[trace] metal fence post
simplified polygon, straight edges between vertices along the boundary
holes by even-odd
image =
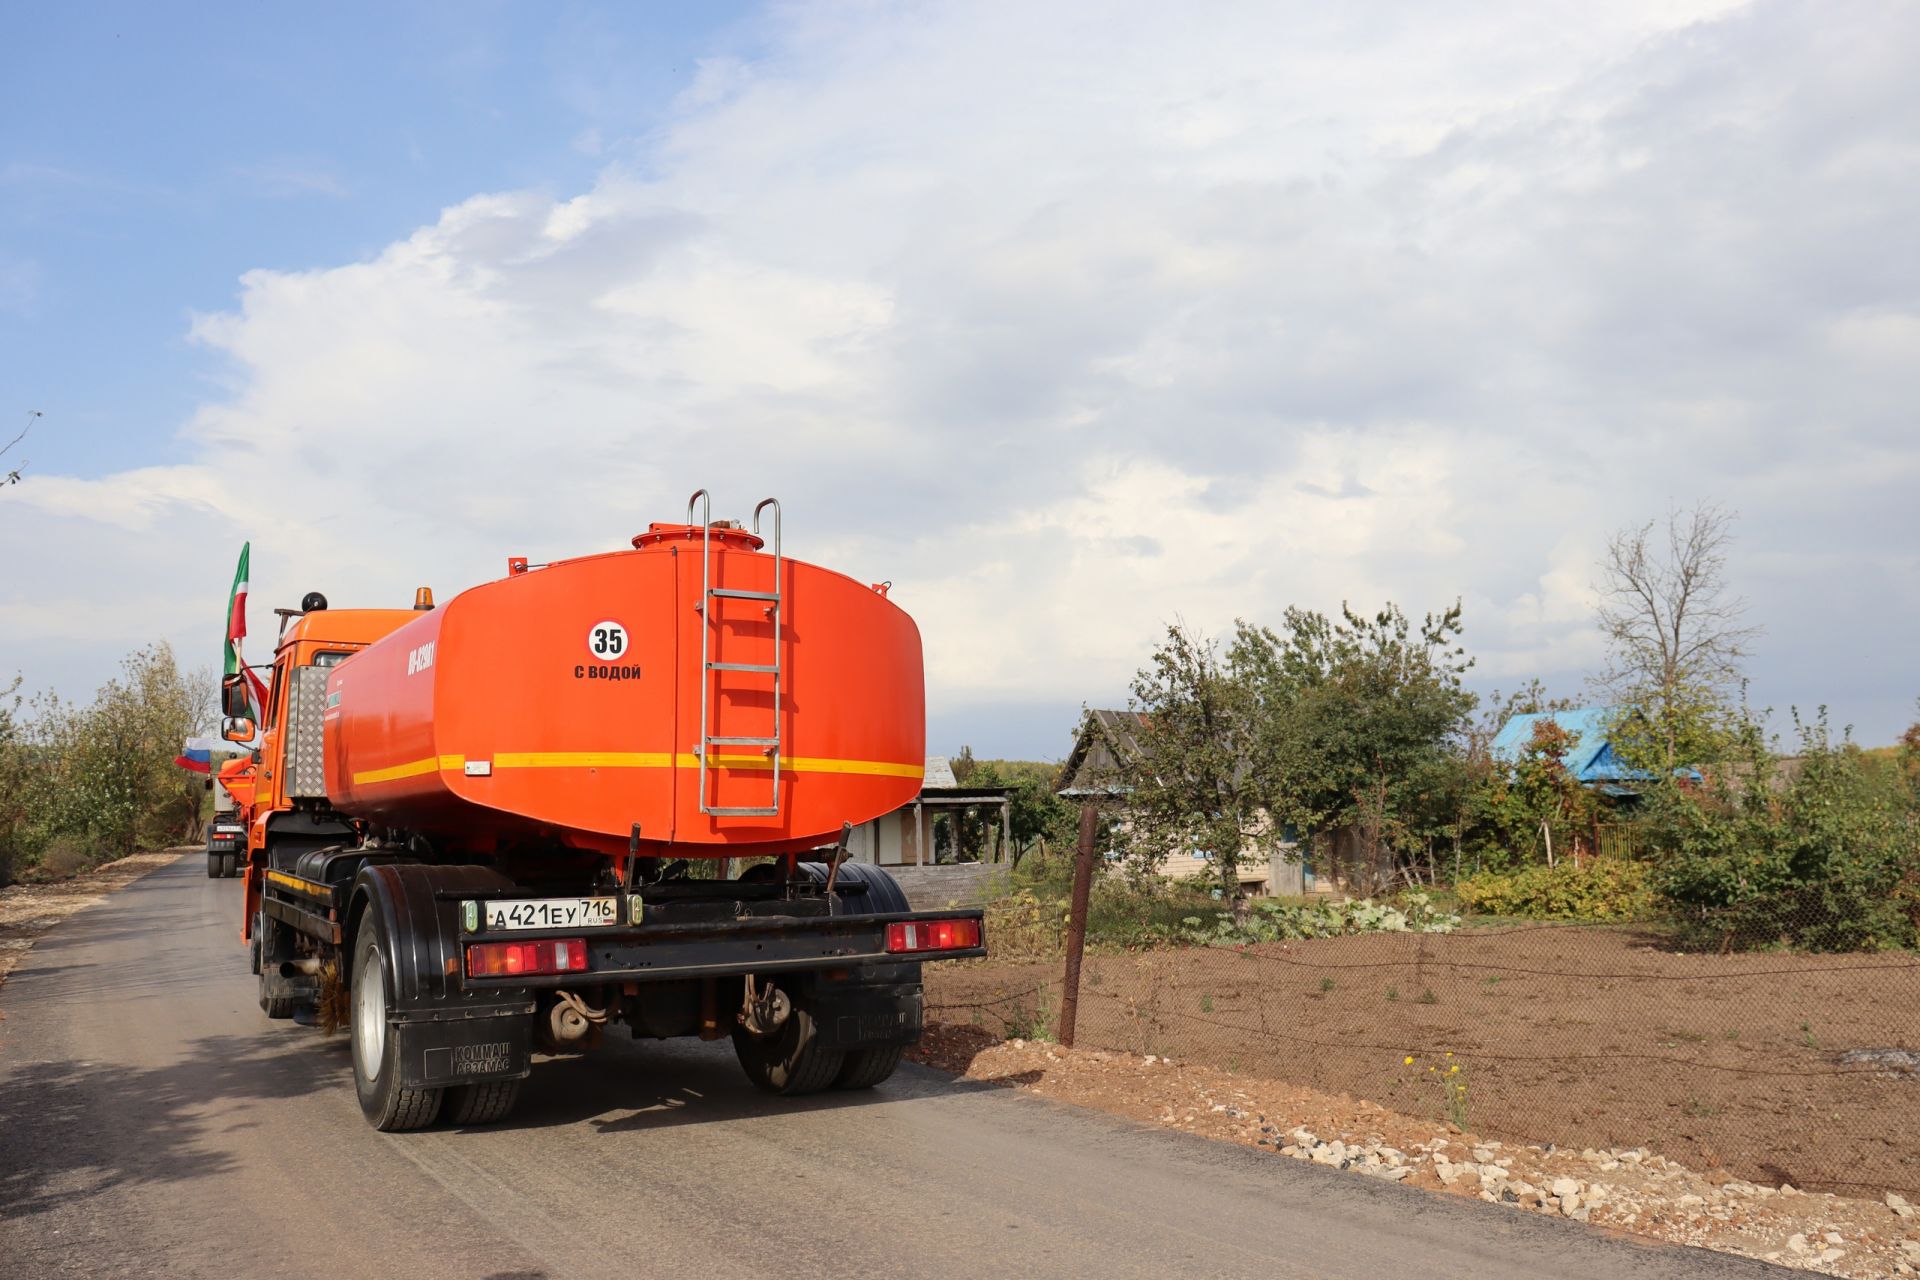
[[[1081,810],[1066,947],[1066,955],[1059,1040],[1062,1046],[1072,1048],[1075,1038],[1080,980],[1095,850],[1097,814],[1094,804],[1085,803]]]

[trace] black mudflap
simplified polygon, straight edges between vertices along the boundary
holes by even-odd
[[[444,1020],[409,1020],[396,1023],[392,1029],[398,1040],[402,1084],[411,1088],[433,1088],[491,1080],[525,1078],[530,1072],[531,1015],[517,1012],[509,1015],[468,1017]]]
[[[919,1040],[923,1030],[923,992],[920,982],[898,984],[822,986],[809,1002],[822,1048],[848,1050],[894,1044],[911,1045]]]

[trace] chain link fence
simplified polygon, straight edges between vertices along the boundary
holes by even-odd
[[[1095,946],[1083,962],[1076,1044],[1151,1055],[1367,1100],[1484,1136],[1580,1148],[1647,1148],[1693,1167],[1749,1181],[1858,1196],[1920,1195],[1920,956],[1906,952],[1827,954],[1775,950],[1691,949],[1668,923],[1468,925],[1446,933],[1383,932],[1244,945],[1171,946],[1123,952]],[[977,1026],[998,1037],[1054,1038],[1060,1023],[1066,928],[1051,943],[1025,939],[1036,955],[929,967],[928,1019]]]

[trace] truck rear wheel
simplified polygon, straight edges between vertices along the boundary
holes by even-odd
[[[207,878],[220,878],[223,874],[223,855],[209,851],[207,855]]]
[[[732,1033],[736,1053],[751,1083],[765,1092],[789,1096],[819,1092],[834,1084],[847,1056],[841,1051],[821,1048],[812,1016],[804,1009],[795,1006],[785,1024],[772,1035],[756,1038],[737,1026]]]
[[[492,1081],[453,1087],[446,1090],[444,1117],[452,1125],[465,1126],[493,1124],[505,1119],[516,1106],[522,1081],[518,1079]]]
[[[220,855],[221,862],[220,877],[225,878],[232,878],[237,875],[238,857],[236,853],[231,852]]]
[[[277,981],[280,965],[294,956],[293,939],[287,926],[262,913],[256,916],[256,945],[255,972],[258,976],[258,998],[261,1009],[270,1020],[292,1019],[300,1002],[298,998],[280,993]]]
[[[883,1082],[892,1075],[900,1063],[904,1050],[902,1045],[873,1046],[846,1052],[844,1064],[834,1081],[835,1089],[850,1090],[870,1088]]]
[[[382,936],[377,916],[370,911],[356,939],[350,993],[350,1032],[352,1064],[357,1096],[366,1119],[381,1131],[408,1131],[431,1125],[442,1107],[443,1089],[412,1089],[400,1085],[399,1041],[388,1022],[388,1003],[391,975],[387,940]]]

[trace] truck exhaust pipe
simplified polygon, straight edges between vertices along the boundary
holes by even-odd
[[[608,1010],[594,1008],[572,992],[558,990],[556,1002],[549,1011],[549,1027],[553,1041],[561,1045],[579,1044],[596,1035],[608,1019]]]

